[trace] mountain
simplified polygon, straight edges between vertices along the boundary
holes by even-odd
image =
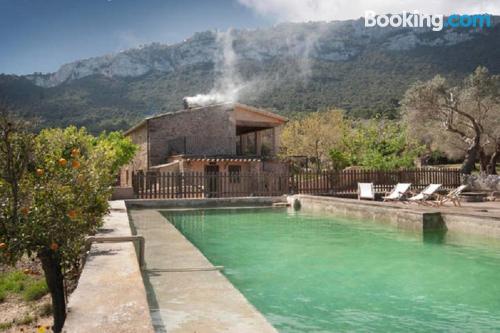
[[[267,108],[286,115],[291,113],[338,107],[345,109],[350,115],[368,117],[380,114],[397,118],[399,101],[409,85],[418,80],[427,80],[439,73],[453,80],[461,79],[479,65],[485,65],[492,73],[500,73],[500,17],[494,17],[493,27],[480,30],[460,29],[445,29],[436,33],[426,28],[365,28],[363,19],[346,21],[281,24],[271,28],[252,30],[235,30],[224,33],[213,31],[198,33],[181,43],[170,45],[156,43],[110,55],[82,60],[63,65],[57,72],[45,74],[37,73],[24,76],[0,75],[0,99],[6,100],[21,116],[38,118],[40,127],[75,125],[85,126],[94,132],[126,128],[146,115],[182,109],[182,97],[212,93],[239,98],[241,102]]]

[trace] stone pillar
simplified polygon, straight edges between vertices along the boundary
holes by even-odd
[[[240,155],[244,155],[245,152],[247,148],[247,139],[246,134],[241,134],[240,137]]]
[[[255,151],[257,156],[261,156],[262,152],[262,136],[261,131],[256,131],[255,134],[255,145],[256,147]]]
[[[273,153],[272,151],[274,157],[275,156],[279,153],[280,139],[281,127],[274,127],[272,130],[272,141],[273,147],[272,145]]]

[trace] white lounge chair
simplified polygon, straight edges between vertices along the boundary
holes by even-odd
[[[411,183],[398,183],[390,193],[383,197],[383,201],[398,201],[403,199],[411,186]]]
[[[437,200],[433,203],[437,206],[443,206],[445,202],[451,201],[455,207],[456,206],[461,207],[459,195],[466,189],[468,185],[461,185],[447,194],[445,195],[439,195],[438,193]]]
[[[375,200],[375,194],[374,190],[373,183],[358,183],[358,200],[363,199]]]
[[[443,185],[439,184],[431,184],[426,187],[426,188],[416,195],[415,195],[408,199],[409,202],[415,202],[425,204],[425,202]]]

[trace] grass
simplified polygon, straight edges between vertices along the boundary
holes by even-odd
[[[39,307],[38,311],[38,315],[42,317],[46,317],[52,315],[52,306],[50,302],[46,302],[48,303],[41,304],[43,305]]]
[[[4,301],[6,296],[10,294],[20,295],[26,301],[33,301],[39,299],[49,292],[45,281],[41,278],[36,278],[19,271],[14,271],[12,272],[0,274],[0,301]]]
[[[0,323],[0,331],[6,330],[12,327],[13,325],[13,323],[11,322],[7,322],[3,323]]]
[[[25,315],[25,316],[17,320],[16,319],[16,324],[21,325],[28,325],[32,323],[36,320],[36,318],[30,315]]]
[[[41,279],[39,280],[33,281],[32,283],[28,284],[22,294],[24,300],[27,301],[32,301],[37,300],[41,298],[48,293],[48,289],[45,281]]]

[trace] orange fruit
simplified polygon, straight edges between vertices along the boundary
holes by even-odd
[[[80,156],[80,150],[77,148],[73,148],[71,151],[71,155],[72,157],[76,157]]]
[[[7,244],[3,242],[1,243],[0,244],[0,249],[5,249],[7,246]]]
[[[72,168],[76,169],[80,168],[80,162],[76,160],[73,160],[72,163]]]
[[[43,176],[44,172],[44,170],[40,168],[36,169],[36,174],[39,176]]]
[[[60,158],[58,162],[60,166],[65,167],[67,164],[67,160],[63,158]]]
[[[73,219],[77,217],[77,212],[74,210],[70,210],[67,214],[67,216],[71,219]]]
[[[25,207],[24,207],[22,208],[21,209],[21,213],[26,216],[26,214],[27,216],[29,212],[29,208]]]
[[[57,243],[53,242],[50,244],[50,249],[54,251],[57,251],[59,247],[59,245]]]

